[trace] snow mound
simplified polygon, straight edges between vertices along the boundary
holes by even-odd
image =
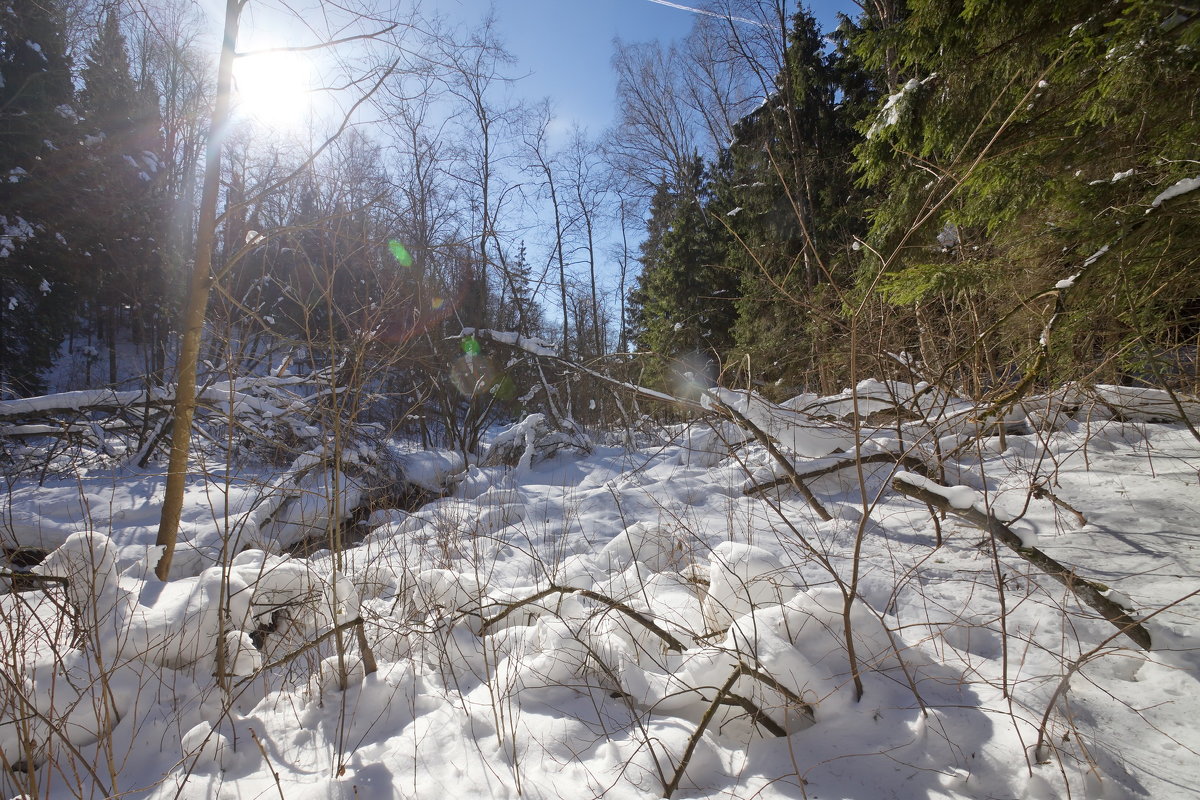
[[[759,547],[735,542],[723,542],[714,547],[709,561],[709,587],[703,606],[706,623],[711,630],[724,630],[736,618],[766,605],[778,605],[786,602],[799,591],[778,555]]]

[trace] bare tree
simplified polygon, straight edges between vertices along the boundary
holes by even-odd
[[[452,189],[452,155],[447,137],[448,120],[436,113],[435,106],[442,102],[441,82],[431,65],[425,69],[396,75],[386,84],[378,99],[389,135],[390,164],[393,174],[394,201],[397,205],[397,229],[402,234],[401,242],[412,259],[412,268],[417,275],[447,278],[445,256],[450,244],[462,240],[462,210]]]
[[[630,226],[636,221],[640,221],[640,215],[635,211],[638,207],[637,200],[628,193],[625,186],[618,184],[615,188],[617,199],[616,220],[620,233],[620,242],[613,245],[613,254],[618,267],[618,283],[616,289],[618,308],[617,353],[627,353],[629,345],[627,338],[626,307],[633,259],[630,246],[629,234]]]
[[[167,481],[156,544],[163,549],[155,571],[160,580],[168,579],[178,532],[187,471],[192,423],[196,407],[197,368],[210,291],[214,282],[213,257],[218,235],[221,166],[224,144],[223,133],[227,130],[231,117],[231,96],[234,60],[238,57],[237,44],[240,17],[250,0],[227,0],[221,50],[217,71],[216,94],[210,118],[192,269],[182,321]],[[380,85],[398,62],[392,62],[347,110],[341,124],[294,174],[316,159],[347,127],[355,112]],[[398,26],[393,24],[379,31],[330,39],[302,50],[325,47],[378,36]]]
[[[678,77],[684,72],[684,60],[674,47],[664,50],[658,42],[627,44],[617,40],[612,62],[617,78],[617,91],[620,114],[617,133],[609,146],[626,174],[642,182],[647,193],[651,192],[655,183],[664,176],[673,188],[686,185],[687,166],[697,150],[697,121],[681,90]]]
[[[557,163],[548,141],[549,128],[553,120],[553,112],[547,100],[541,105],[539,119],[531,134],[526,137],[526,146],[529,152],[530,168],[540,178],[542,190],[549,201],[554,223],[551,260],[557,263],[560,307],[562,311],[561,332],[563,357],[569,357],[569,337],[568,288],[565,253],[565,240],[568,224],[564,217],[564,205],[560,197],[556,179]]]
[[[497,254],[502,248],[499,225],[502,207],[519,187],[506,180],[501,165],[511,159],[514,154],[503,145],[522,120],[522,110],[518,104],[497,100],[495,96],[513,81],[504,71],[515,61],[497,38],[494,17],[488,15],[462,46],[443,40],[440,59],[448,71],[444,76],[446,91],[460,104],[455,116],[461,130],[457,152],[461,167],[454,175],[467,189],[474,205],[474,230],[475,253],[470,285],[459,307],[459,314],[465,323],[477,327],[488,327],[489,272],[498,262]],[[501,271],[502,281],[511,278]]]
[[[162,123],[165,164],[164,189],[176,201],[171,231],[171,245],[176,267],[181,269],[182,254],[191,249],[198,198],[197,176],[207,130],[203,122],[212,105],[215,90],[210,56],[200,49],[204,23],[195,7],[179,2],[165,2],[152,5],[139,4],[140,13],[130,18],[130,41],[139,87],[157,94]]]
[[[681,46],[665,48],[657,42],[628,44],[617,41],[612,63],[618,79],[617,91],[621,117],[608,145],[615,163],[646,186],[647,194],[663,176],[673,189],[687,185],[688,167],[696,153],[711,158],[729,145],[735,123],[780,91],[776,81],[787,72],[783,68],[794,5],[787,0],[716,0],[708,5]]]
[[[572,215],[581,227],[581,239],[575,251],[581,252],[588,268],[591,307],[587,316],[591,323],[591,339],[588,349],[595,358],[606,353],[606,329],[602,324],[597,277],[597,228],[601,225],[608,195],[608,185],[598,149],[582,129],[575,127],[566,146],[564,158],[572,204]]]

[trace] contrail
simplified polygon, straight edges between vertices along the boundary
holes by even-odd
[[[709,10],[680,4],[666,0],[649,0],[649,2],[692,13],[755,25],[763,27],[761,22],[747,18],[723,14]]]

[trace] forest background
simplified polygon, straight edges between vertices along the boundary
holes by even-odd
[[[286,363],[372,367],[374,386],[451,422],[547,405],[567,419],[614,415],[612,404],[576,404],[569,388],[526,391],[535,382],[491,361],[462,362],[462,328],[503,330],[547,341],[564,358],[685,395],[688,375],[755,387],[774,397],[834,391],[859,373],[925,379],[982,397],[1071,380],[1190,385],[1195,382],[1198,297],[1195,197],[1181,193],[1197,173],[1198,30],[1194,10],[1163,2],[877,2],[822,32],[810,12],[779,0],[723,0],[707,7],[679,45],[615,42],[618,124],[592,137],[582,129],[556,133],[553,108],[514,100],[515,65],[489,18],[471,30],[413,11],[354,8],[313,31],[327,113],[286,135],[269,136],[246,114],[215,136],[208,126],[216,93],[215,57],[197,10],[185,3],[127,4],[86,0],[39,0],[0,8],[0,384],[6,397],[93,386],[169,382],[196,242],[201,173],[215,137],[222,154],[203,371],[250,372]],[[130,341],[141,363],[119,364]]]

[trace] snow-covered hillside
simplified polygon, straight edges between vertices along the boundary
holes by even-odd
[[[601,445],[542,458],[531,423],[502,438],[519,452],[509,466],[408,449],[393,454],[417,482],[454,489],[414,511],[377,510],[357,547],[303,557],[281,555],[271,537],[297,538],[263,522],[263,493],[279,490],[278,476],[257,466],[197,472],[187,494],[178,578],[164,585],[150,571],[163,475],[128,467],[55,480],[12,479],[3,507],[3,544],[57,548],[28,575],[9,575],[0,628],[0,771],[4,796],[169,798],[696,797],[761,798],[1183,798],[1200,792],[1200,600],[1200,545],[1193,539],[1200,508],[1200,441],[1168,412],[1161,396],[1118,390],[1031,402],[994,431],[965,403],[924,389],[866,382],[851,396],[801,399],[779,406],[732,392],[710,397],[740,413],[666,430],[632,448]],[[1076,594],[1087,581],[1150,632],[1149,653]],[[297,525],[325,526],[329,482],[304,483],[289,518]],[[900,399],[912,421],[856,430],[834,418],[887,410]],[[1017,535],[1021,553],[960,516],[971,509]],[[948,515],[896,489],[899,477],[943,499]],[[1064,585],[1028,559],[1035,551],[1073,571]],[[790,469],[745,429],[765,431]]]

